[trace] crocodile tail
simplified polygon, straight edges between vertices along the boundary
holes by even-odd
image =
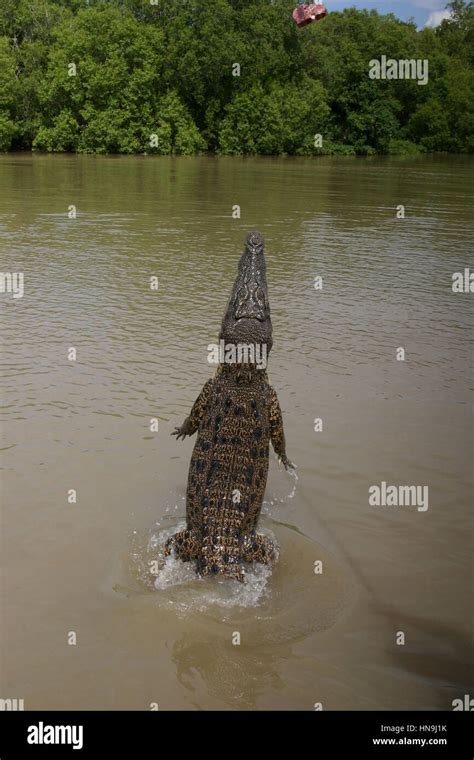
[[[241,583],[245,582],[245,572],[242,564],[241,530],[240,526],[244,515],[239,505],[234,505],[233,501],[225,497],[217,497],[211,493],[203,510],[202,544],[199,557],[196,566],[197,573],[201,576],[218,575],[237,580]],[[229,483],[222,486],[224,492],[232,492]],[[229,474],[234,469],[229,466]],[[229,482],[230,475],[226,478]]]
[[[224,557],[221,552],[217,551],[204,555],[196,561],[196,572],[202,577],[214,575],[236,580],[242,583],[245,583],[245,572],[240,562],[233,557]]]
[[[164,549],[164,555],[167,556],[173,553],[180,559],[185,562],[198,558],[201,544],[198,536],[192,531],[184,530],[178,532],[173,535],[166,541]]]

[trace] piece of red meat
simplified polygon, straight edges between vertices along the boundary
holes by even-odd
[[[324,5],[319,3],[306,3],[298,6],[294,11],[292,15],[298,27],[301,27],[323,18],[327,15],[327,11]]]

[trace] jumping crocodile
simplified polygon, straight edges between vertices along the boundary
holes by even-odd
[[[267,479],[270,441],[285,469],[295,467],[286,456],[282,415],[276,392],[269,384],[266,369],[266,361],[257,361],[257,357],[266,359],[272,347],[272,328],[267,286],[263,236],[257,232],[249,232],[238,267],[238,272],[224,316],[219,337],[219,345],[225,347],[224,360],[220,362],[214,377],[207,381],[183,424],[172,433],[178,439],[198,433],[189,468],[186,502],[186,528],[170,537],[165,546],[165,555],[172,553],[183,561],[194,561],[198,576],[217,574],[243,582],[245,577],[244,563],[257,562],[269,564],[277,557],[278,547],[267,537],[256,531]]]

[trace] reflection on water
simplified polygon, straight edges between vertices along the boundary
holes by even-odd
[[[173,644],[172,655],[179,683],[193,693],[196,673],[205,685],[209,696],[230,707],[253,709],[257,707],[257,697],[283,689],[284,685],[279,674],[282,662],[291,659],[292,646],[314,633],[331,629],[357,597],[357,587],[349,579],[346,571],[324,548],[292,528],[264,520],[262,531],[281,544],[282,558],[273,569],[259,565],[247,565],[246,584],[216,579],[197,580],[190,564],[163,557],[164,542],[171,533],[183,526],[179,523],[171,529],[152,530],[148,536],[133,536],[132,568],[124,572],[129,584],[132,577],[137,581],[137,589],[115,587],[118,593],[137,594],[149,593],[149,602],[161,610],[173,613],[186,623],[186,632]],[[301,569],[314,567],[314,556],[325,569],[320,575],[306,573],[306,582],[302,583]]]
[[[276,695],[284,693],[285,684],[278,672],[281,662],[291,656],[291,647],[283,646],[273,648],[264,654],[240,647],[236,655],[236,648],[231,643],[220,641],[216,647],[215,642],[210,643],[204,636],[201,640],[193,634],[183,634],[181,639],[174,644],[172,655],[176,668],[177,679],[182,688],[192,692],[197,673],[205,685],[210,697],[222,705],[234,709],[254,710],[257,706],[257,698],[262,692]]]
[[[472,528],[470,498],[472,357],[467,342],[472,323],[470,295],[451,292],[452,273],[474,268],[470,227],[474,162],[468,157],[424,157],[405,159],[278,159],[39,156],[0,156],[0,242],[3,272],[24,272],[24,298],[1,294],[3,406],[1,410],[2,550],[5,567],[3,691],[23,697],[27,708],[146,708],[154,700],[164,709],[254,708],[309,709],[321,701],[326,709],[451,708],[451,700],[464,693],[470,655],[469,578]],[[215,340],[247,230],[260,229],[267,239],[267,268],[274,337],[268,372],[283,407],[289,458],[299,466],[297,483],[271,459],[263,523],[282,543],[281,559],[271,573],[255,569],[244,604],[234,605],[230,588],[193,579],[190,568],[169,563],[160,581],[147,588],[134,573],[137,559],[158,548],[139,542],[175,528],[184,515],[184,498],[192,441],[176,442],[169,434],[182,421],[213,368],[207,364],[207,345]],[[429,486],[429,511],[368,506],[368,487],[381,482]],[[67,632],[77,631],[77,647],[67,646]],[[406,632],[404,648],[394,642],[399,630]],[[398,347],[405,348],[405,362],[395,360]],[[241,645],[232,645],[233,631],[241,632]],[[151,418],[159,419],[159,432],[150,431]],[[69,489],[77,490],[76,504],[68,502]],[[395,217],[398,205],[405,206],[405,219]],[[68,361],[69,348],[76,348],[77,361]],[[233,206],[240,205],[240,219],[232,218]],[[323,289],[314,289],[315,277],[322,277]],[[151,277],[158,277],[158,291],[150,288]]]

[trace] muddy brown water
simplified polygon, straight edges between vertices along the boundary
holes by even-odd
[[[2,272],[24,272],[24,297],[0,293],[2,336],[1,496],[2,603],[1,698],[23,698],[27,709],[283,709],[451,709],[452,700],[472,690],[472,520],[471,293],[452,293],[452,274],[473,268],[471,222],[474,161],[465,157],[401,159],[280,159],[36,156],[11,154],[0,157],[0,240]],[[281,543],[280,560],[272,572],[253,567],[246,586],[195,579],[188,566],[160,559],[162,540],[183,521],[187,471],[193,441],[177,442],[169,434],[182,421],[213,368],[207,362],[207,345],[215,341],[246,231],[255,228],[264,233],[274,340],[268,371],[283,408],[289,458],[297,464],[297,479],[284,472],[272,456],[261,526]],[[368,487],[381,484],[429,486],[429,507],[369,505]],[[158,291],[149,290],[152,276],[159,277]],[[149,430],[151,418],[159,419],[158,431]],[[76,361],[67,360],[70,347],[77,349]],[[76,504],[67,500],[71,488],[77,492]],[[399,205],[405,206],[405,218],[396,218]]]

